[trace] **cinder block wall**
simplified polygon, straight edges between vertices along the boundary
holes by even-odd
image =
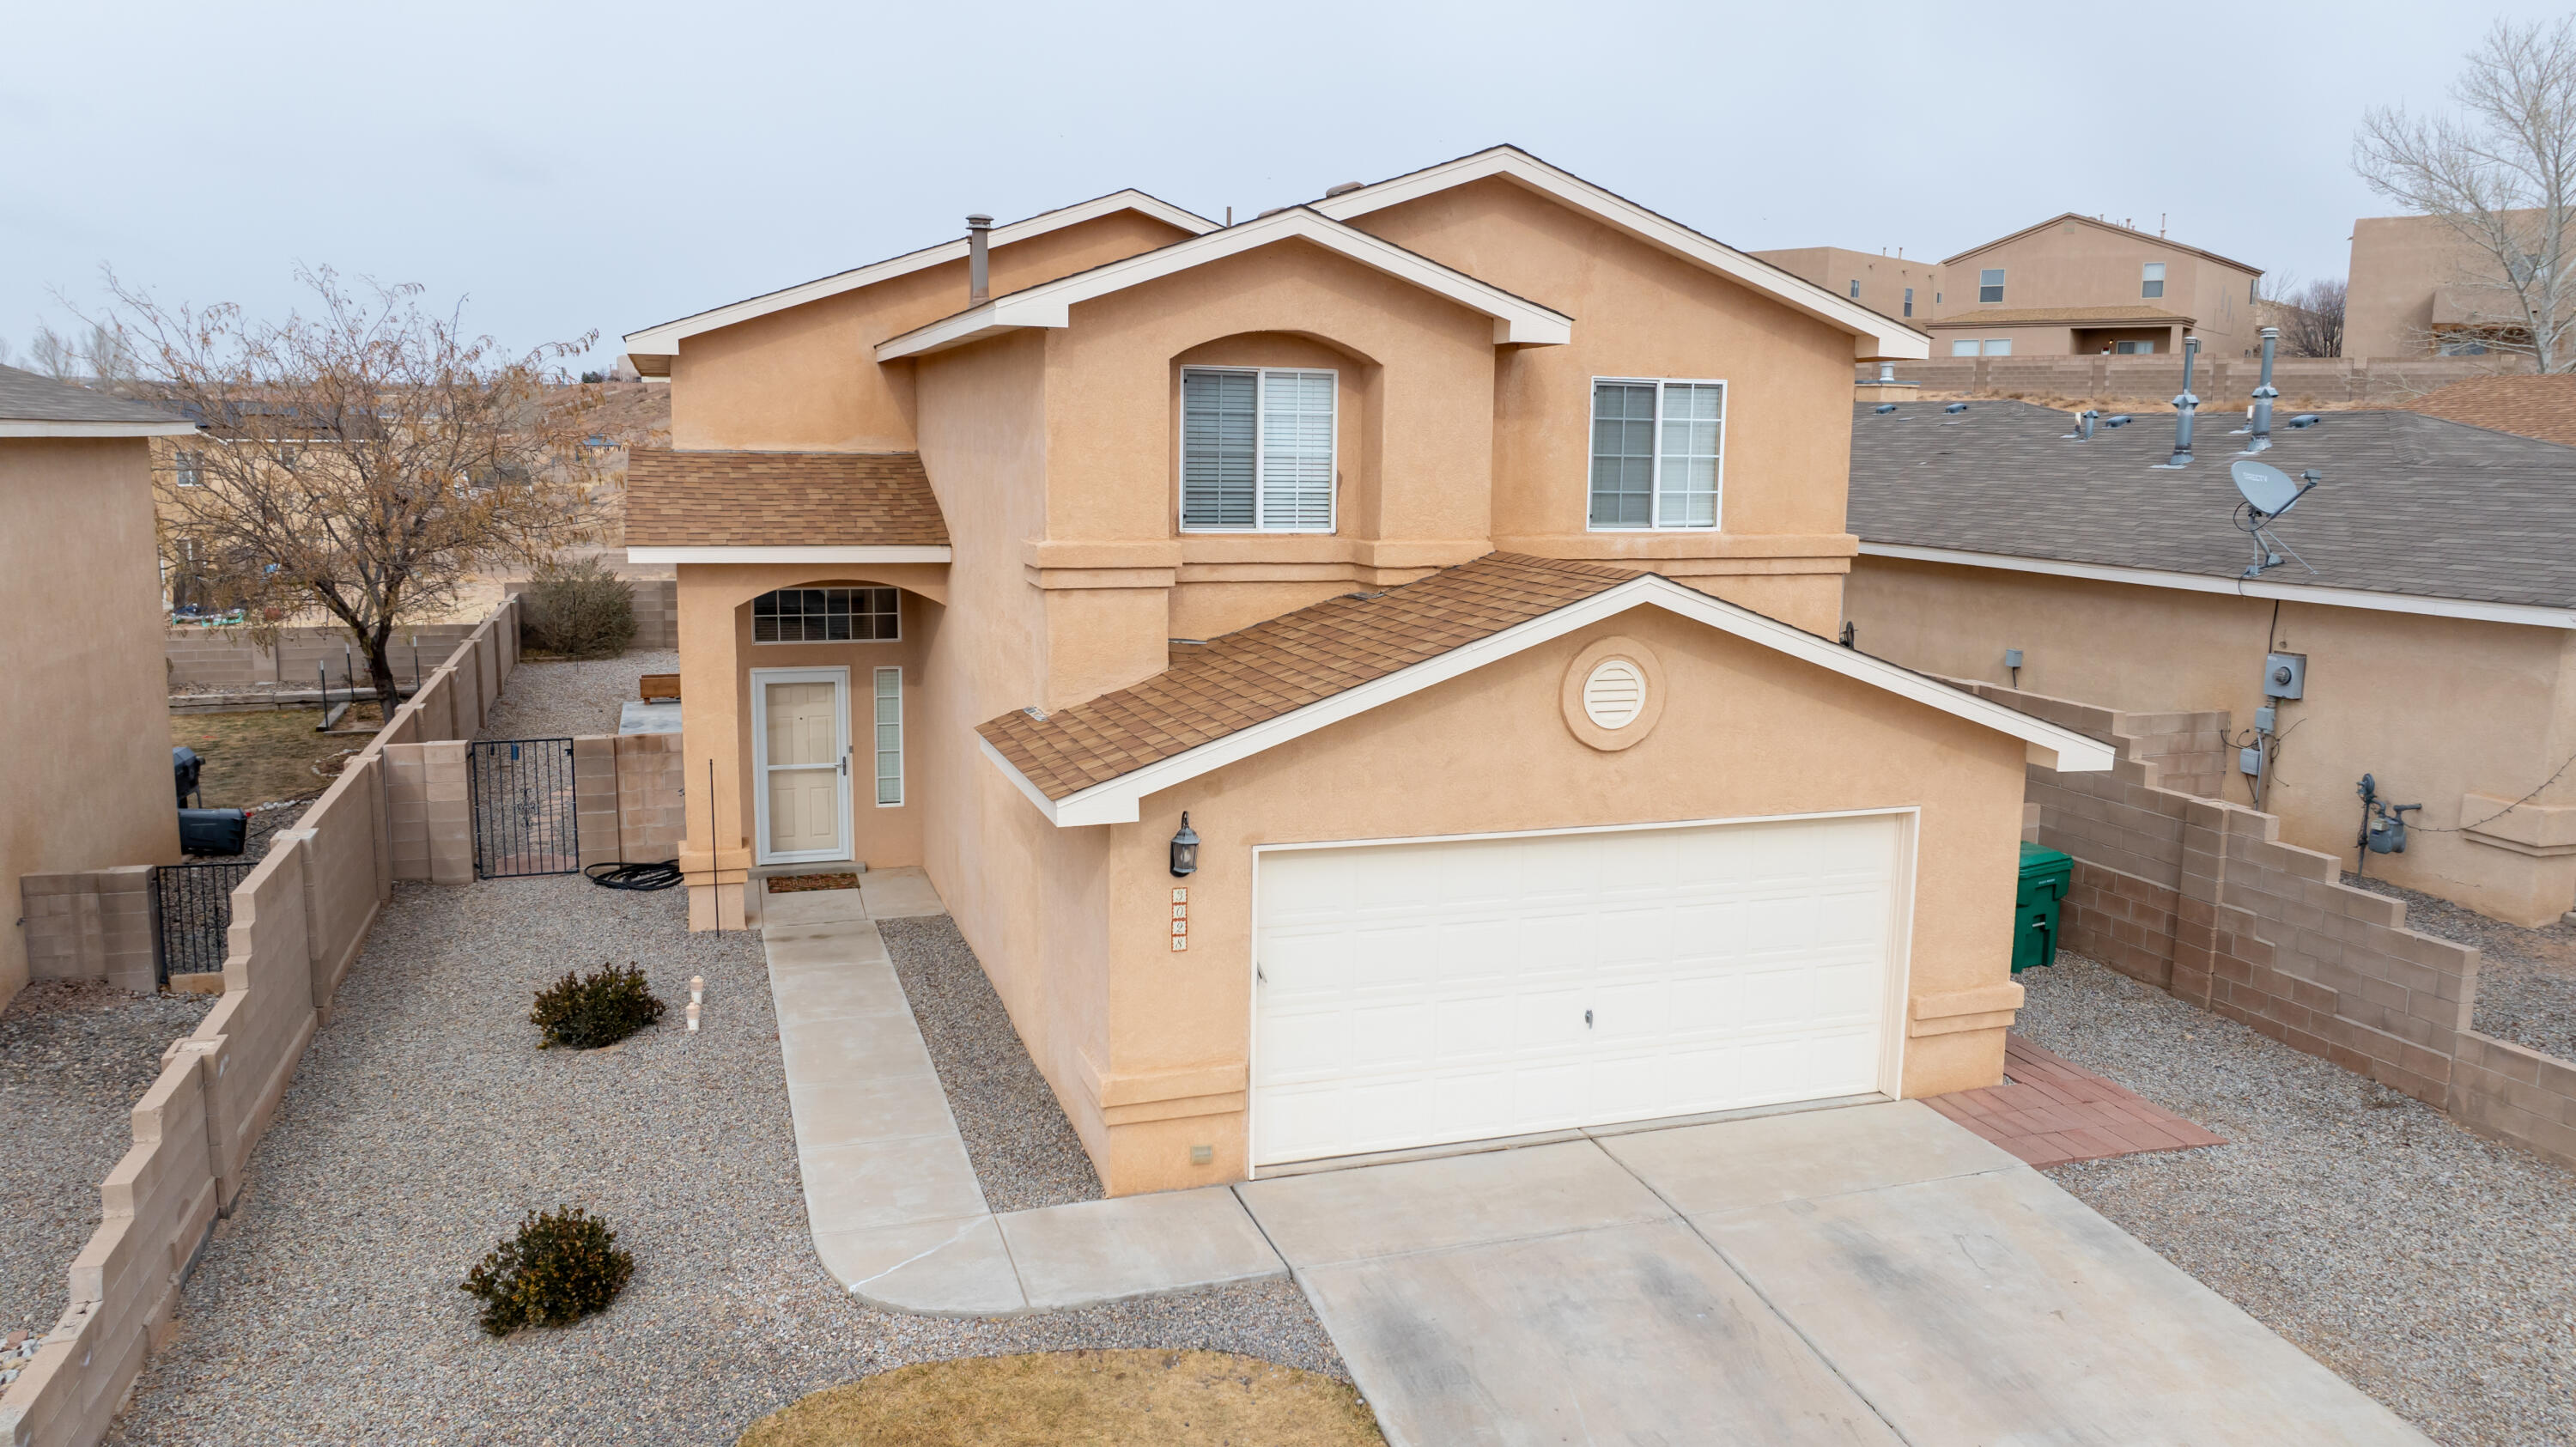
[[[2037,841],[2072,855],[2077,867],[2061,925],[2065,946],[2300,1050],[2438,1106],[2470,1128],[2576,1166],[2576,1065],[2472,1030],[2478,951],[2405,928],[2403,902],[2343,884],[2337,858],[2279,842],[2277,817],[2164,787],[2133,736],[2111,727],[2120,714],[1979,684],[1973,691],[2121,745],[2125,754],[2110,772],[2084,774],[2029,768],[2028,799],[2039,807]]]
[[[281,629],[275,649],[259,647],[239,626],[170,627],[164,635],[170,686],[173,692],[193,687],[230,690],[277,686],[292,690],[316,687],[318,665],[326,669],[333,688],[342,687],[352,666],[363,682],[368,667],[345,631],[334,626]],[[475,627],[472,623],[445,623],[396,630],[388,658],[399,681],[406,683],[438,666]]]

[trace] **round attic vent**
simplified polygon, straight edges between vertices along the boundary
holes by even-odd
[[[1587,676],[1583,689],[1583,705],[1586,717],[1598,728],[1615,731],[1635,721],[1644,708],[1646,699],[1646,681],[1642,670],[1630,659],[1614,657],[1601,661]]]

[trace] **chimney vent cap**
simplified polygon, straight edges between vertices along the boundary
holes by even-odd
[[[970,229],[990,229],[993,224],[993,218],[989,215],[981,213],[967,215],[966,222]]]

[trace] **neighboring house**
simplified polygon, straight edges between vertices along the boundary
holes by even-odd
[[[0,882],[18,908],[19,926],[0,935],[0,1006],[28,981],[30,968],[20,881],[25,875],[171,862],[178,857],[150,468],[153,439],[191,435],[194,426],[163,411],[0,366],[0,618],[6,618],[7,644],[0,652],[0,725],[7,732],[0,767]]]
[[[674,452],[634,454],[629,473],[628,556],[678,569],[692,927],[742,923],[744,880],[849,862],[925,867],[1114,1194],[1242,1178],[1263,1164],[1855,1093],[1919,1095],[1994,1082],[2018,992],[2007,966],[2026,757],[2106,768],[2102,745],[1831,643],[1853,544],[1842,523],[1853,362],[1922,355],[1922,335],[1506,146],[1225,227],[1129,190],[628,336],[638,366],[673,378]]]
[[[2175,353],[2188,333],[2200,336],[2204,356],[2253,355],[2259,345],[2254,309],[2260,269],[2124,225],[2067,213],[1954,255],[1939,263],[1942,281],[1927,323],[1936,356],[2131,355]]]
[[[1932,317],[1940,286],[1940,267],[1924,260],[1853,251],[1831,246],[1757,251],[1752,255],[1889,317],[1920,327]]]
[[[2351,237],[2344,355],[2355,358],[2484,355],[2499,332],[2529,339],[2515,295],[2503,285],[2495,255],[2468,241],[2439,216],[2358,218]],[[2520,225],[2537,225],[2541,211],[2500,213]]]
[[[2251,744],[2273,652],[2299,656],[2303,696],[2275,702],[2277,746],[2266,746],[2263,808],[2281,817],[2283,840],[2355,862],[2364,773],[2390,801],[2415,805],[2406,853],[2369,855],[2366,871],[2526,926],[2549,922],[2576,903],[2576,723],[2576,486],[2576,449],[2397,411],[2328,412],[2314,428],[2280,431],[2264,462],[2323,479],[2274,529],[2298,557],[2245,579],[2256,545],[2237,525],[2240,496],[2229,477],[2242,416],[2204,416],[2190,466],[2160,471],[2176,440],[2169,415],[2075,440],[2066,413],[2020,403],[1977,403],[1955,417],[1928,405],[1855,412],[1851,517],[1862,551],[1845,594],[1859,649],[1921,669],[2139,713],[2227,710],[2234,736],[2199,791],[2249,803],[2254,779],[2240,772],[2237,745]]]

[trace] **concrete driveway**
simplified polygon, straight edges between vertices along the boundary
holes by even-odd
[[[1396,1447],[1558,1443],[2216,1444],[2303,1441],[2426,1444],[2416,1430],[2015,1159],[1915,1101],[1844,1107],[1257,1181],[1235,1190],[1304,1287]]]

